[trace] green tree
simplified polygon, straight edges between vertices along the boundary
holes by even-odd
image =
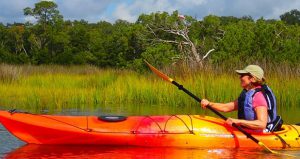
[[[288,24],[294,25],[295,24],[300,24],[300,11],[296,9],[294,9],[292,10],[281,15],[280,14],[280,19]]]
[[[159,43],[157,44],[155,44],[152,46],[147,47],[145,51],[141,54],[141,58],[137,59],[134,60],[129,66],[134,69],[139,71],[143,71],[146,67],[144,61],[143,62],[144,59],[156,66],[160,67],[171,64],[173,61],[172,57],[173,58],[179,55],[175,48],[171,44]]]
[[[73,26],[69,31],[68,33],[70,37],[70,43],[72,47],[72,51],[75,53],[86,51],[89,51],[90,47],[89,48],[90,42],[90,35],[88,34],[89,28],[88,29],[88,24],[86,21],[80,20],[82,21],[77,21],[73,22]]]
[[[223,26],[226,33],[221,41],[218,42],[218,48],[215,53],[215,54],[212,55],[211,61],[216,64],[221,65],[226,65],[224,66],[237,64],[241,61],[248,63],[249,63],[250,58],[252,53],[252,49],[255,41],[254,40],[255,35],[253,31],[255,26],[254,22],[247,21],[241,20],[243,21],[239,21],[236,23],[231,23],[227,25]]]
[[[61,15],[60,14],[58,9],[57,11],[57,4],[51,1],[41,1],[38,3],[36,3],[34,8],[27,7],[22,11],[24,11],[24,15],[29,16],[33,16],[36,20],[37,18],[38,23],[43,25],[45,30],[47,24],[53,24],[61,20],[62,20],[63,16]]]
[[[39,64],[42,63],[52,63],[55,56],[54,47],[55,49],[54,42],[54,35],[61,29],[63,22],[63,17],[59,12],[57,8],[57,4],[51,1],[41,1],[38,3],[36,3],[34,8],[32,8],[28,7],[23,10],[24,11],[24,15],[28,16],[32,16],[37,20],[37,24],[32,27],[31,29],[31,33],[28,37],[28,42],[29,40],[32,50],[33,58],[35,62]]]
[[[0,25],[0,50],[4,50],[6,48],[7,30],[3,24],[1,22]]]
[[[18,26],[13,26],[9,28],[8,29],[8,34],[9,38],[13,44],[9,45],[12,46],[12,51],[16,54],[20,54],[18,53],[25,52],[23,53],[27,54],[27,52],[24,46],[23,33],[24,35],[25,29],[23,25],[16,25]]]
[[[147,14],[141,14],[136,22],[132,23],[122,20],[118,20],[112,24],[108,22],[102,21],[95,23],[89,23],[83,20],[78,21],[64,20],[62,15],[60,15],[57,4],[52,1],[40,1],[32,8],[28,7],[24,9],[24,15],[34,17],[37,21],[34,23],[27,22],[24,24],[18,23],[3,25],[0,21],[0,62],[8,63],[57,64],[69,65],[74,64],[90,64],[102,67],[127,68],[132,68],[139,70],[145,67],[142,59],[146,59],[150,62],[158,66],[168,65],[173,62],[185,62],[191,66],[199,66],[193,61],[208,62],[219,65],[232,66],[238,65],[241,63],[283,63],[291,65],[299,65],[300,57],[300,45],[299,41],[300,37],[299,14],[299,10],[292,10],[282,15],[281,20],[271,19],[261,19],[254,21],[251,16],[237,17],[228,16],[230,17],[209,15],[199,21],[188,15],[180,15],[177,10],[170,14],[166,12],[159,12]]]

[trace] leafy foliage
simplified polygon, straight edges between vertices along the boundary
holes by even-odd
[[[294,9],[290,11],[285,13],[282,15],[280,17],[281,20],[286,22],[288,24],[293,24],[291,25],[296,24],[300,24],[300,11],[299,11],[295,9]]]
[[[300,41],[299,10],[294,10],[287,12],[280,16],[281,20],[266,20],[262,18],[255,21],[250,16],[245,16],[240,18],[209,15],[199,21],[188,15],[184,16],[185,20],[180,19],[178,11],[175,11],[171,14],[164,12],[159,12],[148,14],[142,14],[134,24],[123,20],[117,20],[114,24],[103,21],[96,23],[89,23],[83,20],[79,21],[65,21],[57,8],[58,6],[52,1],[42,1],[35,4],[34,8],[24,8],[24,15],[33,17],[38,21],[33,24],[28,22],[24,24],[17,23],[4,25],[0,23],[0,62],[20,64],[24,63],[37,64],[61,64],[65,65],[80,64],[89,64],[104,67],[130,68],[139,69],[143,69],[143,58],[158,66],[169,64],[180,60],[184,61],[184,49],[181,44],[184,39],[176,34],[171,34],[161,29],[162,27],[172,29],[183,29],[187,26],[189,39],[194,44],[198,51],[199,55],[203,56],[208,50],[214,48],[215,50],[207,59],[211,64],[226,65],[235,65],[241,63],[282,63],[292,65],[297,65],[300,60]],[[158,38],[172,40],[178,43],[170,43],[157,40]],[[149,30],[149,26],[156,26],[156,30]],[[221,33],[223,38],[219,38]]]

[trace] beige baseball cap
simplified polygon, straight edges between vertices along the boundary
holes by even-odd
[[[264,75],[264,71],[263,70],[260,66],[256,65],[250,65],[246,66],[243,70],[234,70],[239,74],[251,74],[251,75],[256,77],[261,80],[265,79]]]

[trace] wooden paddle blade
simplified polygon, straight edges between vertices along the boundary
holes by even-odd
[[[160,77],[165,80],[169,82],[172,82],[173,80],[173,79],[164,74],[157,69],[145,60],[144,61],[153,72]]]

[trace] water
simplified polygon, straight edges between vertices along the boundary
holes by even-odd
[[[55,159],[64,158],[80,159],[85,158],[118,159],[143,159],[147,158],[162,159],[189,159],[212,158],[222,158],[226,159],[235,158],[241,158],[254,159],[265,158],[274,159],[285,158],[282,156],[278,156],[258,151],[252,150],[225,149],[215,149],[211,150],[205,149],[193,149],[159,148],[150,148],[128,147],[111,147],[79,146],[48,146],[30,145],[26,145],[4,156],[9,159],[13,159],[28,158],[32,159],[39,158],[57,158]],[[288,153],[294,153],[293,151]]]

